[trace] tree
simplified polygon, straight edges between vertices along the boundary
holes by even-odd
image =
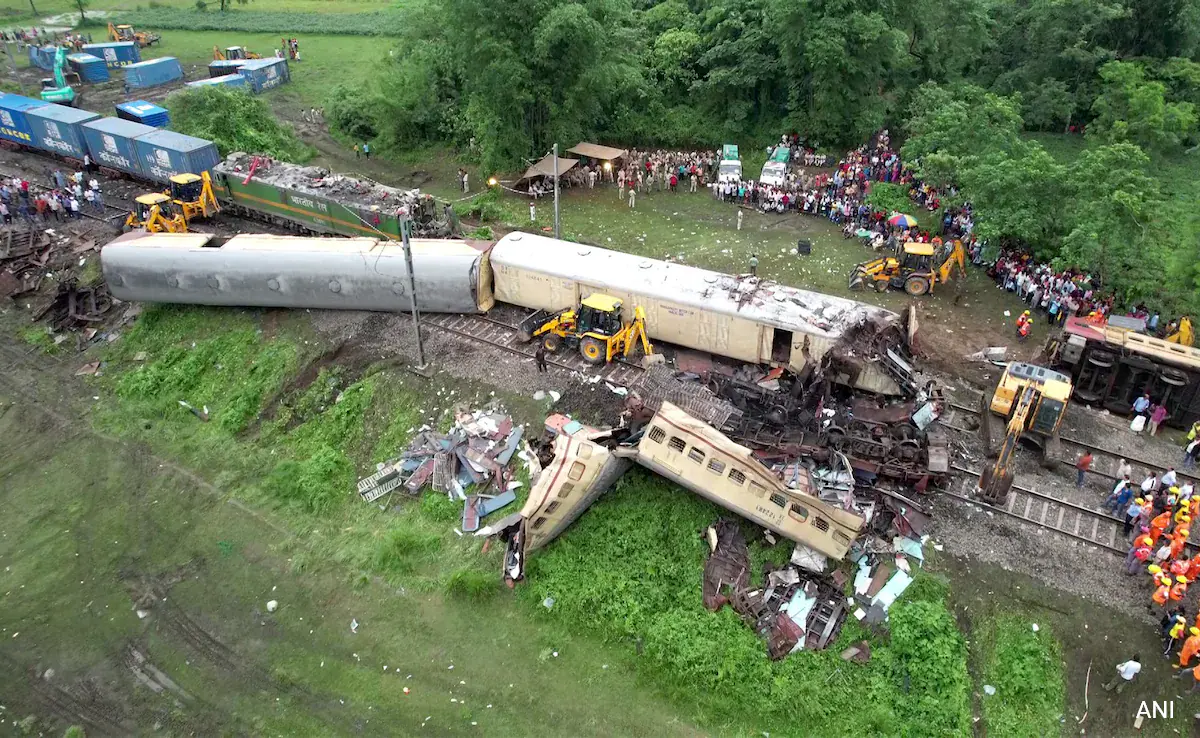
[[[1041,256],[1053,255],[1062,227],[1060,209],[1063,196],[1065,169],[1036,142],[1022,142],[1012,150],[994,151],[974,161],[958,178],[963,197],[971,201],[975,218],[975,233],[980,237],[1000,244],[1017,243],[1030,246]]]
[[[1000,96],[973,85],[946,87],[926,82],[912,96],[911,111],[903,126],[908,137],[902,149],[903,157],[913,164],[922,177],[936,184],[942,185],[954,182],[960,174],[975,166],[976,160],[995,152],[1011,152],[1019,146],[1022,123],[1019,99]]]
[[[1106,64],[1099,70],[1104,87],[1092,106],[1096,116],[1088,132],[1110,142],[1132,141],[1147,149],[1164,151],[1176,148],[1197,128],[1196,106],[1187,102],[1167,102],[1165,83],[1147,80],[1145,68],[1140,63],[1114,61]]]
[[[1068,174],[1067,217],[1072,226],[1064,237],[1058,263],[1064,266],[1076,266],[1089,270],[1125,304],[1133,303],[1162,291],[1170,260],[1168,250],[1158,239],[1152,238],[1154,214],[1163,206],[1163,198],[1156,180],[1148,174],[1149,158],[1138,146],[1128,143],[1116,143],[1085,151],[1071,167]]]
[[[34,3],[34,0],[29,0],[30,6],[31,6],[31,10],[33,15],[38,15],[38,12]]]
[[[74,0],[77,8],[80,14],[80,20],[81,24],[86,23],[85,8],[89,5],[89,0]]]
[[[892,98],[885,93],[893,79],[892,72],[901,62],[906,36],[889,22],[892,9],[889,3],[877,0],[775,0],[772,24],[782,51],[783,70],[790,81],[788,103],[793,127],[807,132],[821,141],[848,145],[863,141],[884,124],[892,106]]]
[[[914,204],[909,195],[909,187],[905,185],[882,182],[875,182],[871,184],[865,201],[873,208],[889,213],[894,212],[906,213],[911,210]]]
[[[229,7],[235,3],[239,5],[246,5],[250,0],[219,0],[219,10],[224,13],[227,9]]]

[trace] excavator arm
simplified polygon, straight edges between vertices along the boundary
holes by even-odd
[[[994,465],[990,469],[986,468],[981,472],[978,493],[981,498],[990,504],[999,506],[1005,504],[1014,478],[1012,464],[1018,444],[1026,426],[1029,416],[1038,398],[1039,390],[1031,384],[1024,388],[1008,421],[1005,438],[1001,445]]]
[[[960,278],[966,278],[965,261],[965,251],[960,241],[955,241],[952,249],[946,260],[938,269],[937,275],[939,282],[943,283],[948,282],[953,274],[955,265],[957,266]]]

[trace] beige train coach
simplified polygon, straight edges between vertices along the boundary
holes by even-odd
[[[650,338],[747,362],[765,364],[800,371],[808,360],[817,360],[837,342],[845,331],[867,318],[876,317],[899,321],[897,314],[864,303],[752,279],[740,279],[731,275],[516,231],[498,241],[490,252],[496,300],[530,308],[558,310],[578,303],[582,298],[598,291],[622,299],[627,306],[641,306],[646,311],[646,325]],[[857,388],[889,395],[901,392],[895,382],[871,362],[858,377]]]

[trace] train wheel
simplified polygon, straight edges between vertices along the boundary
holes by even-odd
[[[927,294],[930,289],[930,282],[928,278],[918,275],[912,275],[905,280],[904,285],[904,291],[908,294],[914,296],[921,296]]]
[[[1184,386],[1188,383],[1188,379],[1187,375],[1180,371],[1164,367],[1160,369],[1160,378],[1163,383],[1175,387],[1180,387]]]
[[[557,335],[552,333],[548,333],[543,340],[543,345],[547,352],[555,354],[561,345],[561,338]]]
[[[592,364],[604,364],[607,358],[605,346],[602,342],[597,339],[588,337],[582,340],[580,346],[580,352],[586,362]]]

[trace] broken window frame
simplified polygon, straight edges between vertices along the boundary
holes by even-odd
[[[569,482],[561,484],[557,496],[560,499],[566,499],[573,491],[575,485]]]
[[[663,443],[666,438],[666,432],[660,427],[656,426],[652,426],[647,434],[650,441],[659,444]]]
[[[687,444],[685,440],[677,436],[672,436],[668,443],[668,450],[679,453],[683,453],[687,449]]]
[[[745,472],[735,467],[730,469],[728,476],[728,480],[733,484],[739,486],[744,485],[747,479]]]
[[[785,496],[779,493],[772,493],[769,498],[770,502],[778,507],[783,508],[787,506],[787,500]],[[756,484],[752,482],[752,489]]]
[[[581,480],[586,470],[586,465],[581,461],[577,460],[572,463],[567,476],[570,481],[577,482]]]
[[[809,510],[805,507],[797,503],[793,502],[789,508],[789,516],[798,522],[803,523],[807,521],[809,517]]]
[[[698,448],[693,446],[693,447],[689,449],[687,455],[689,460],[697,464],[703,464],[705,460],[706,456],[705,452]]]
[[[707,467],[710,472],[718,475],[722,475],[726,468],[726,464],[722,461],[716,458],[710,458]]]
[[[830,524],[826,519],[818,515],[813,520],[813,526],[818,530],[826,534],[830,529]]]

